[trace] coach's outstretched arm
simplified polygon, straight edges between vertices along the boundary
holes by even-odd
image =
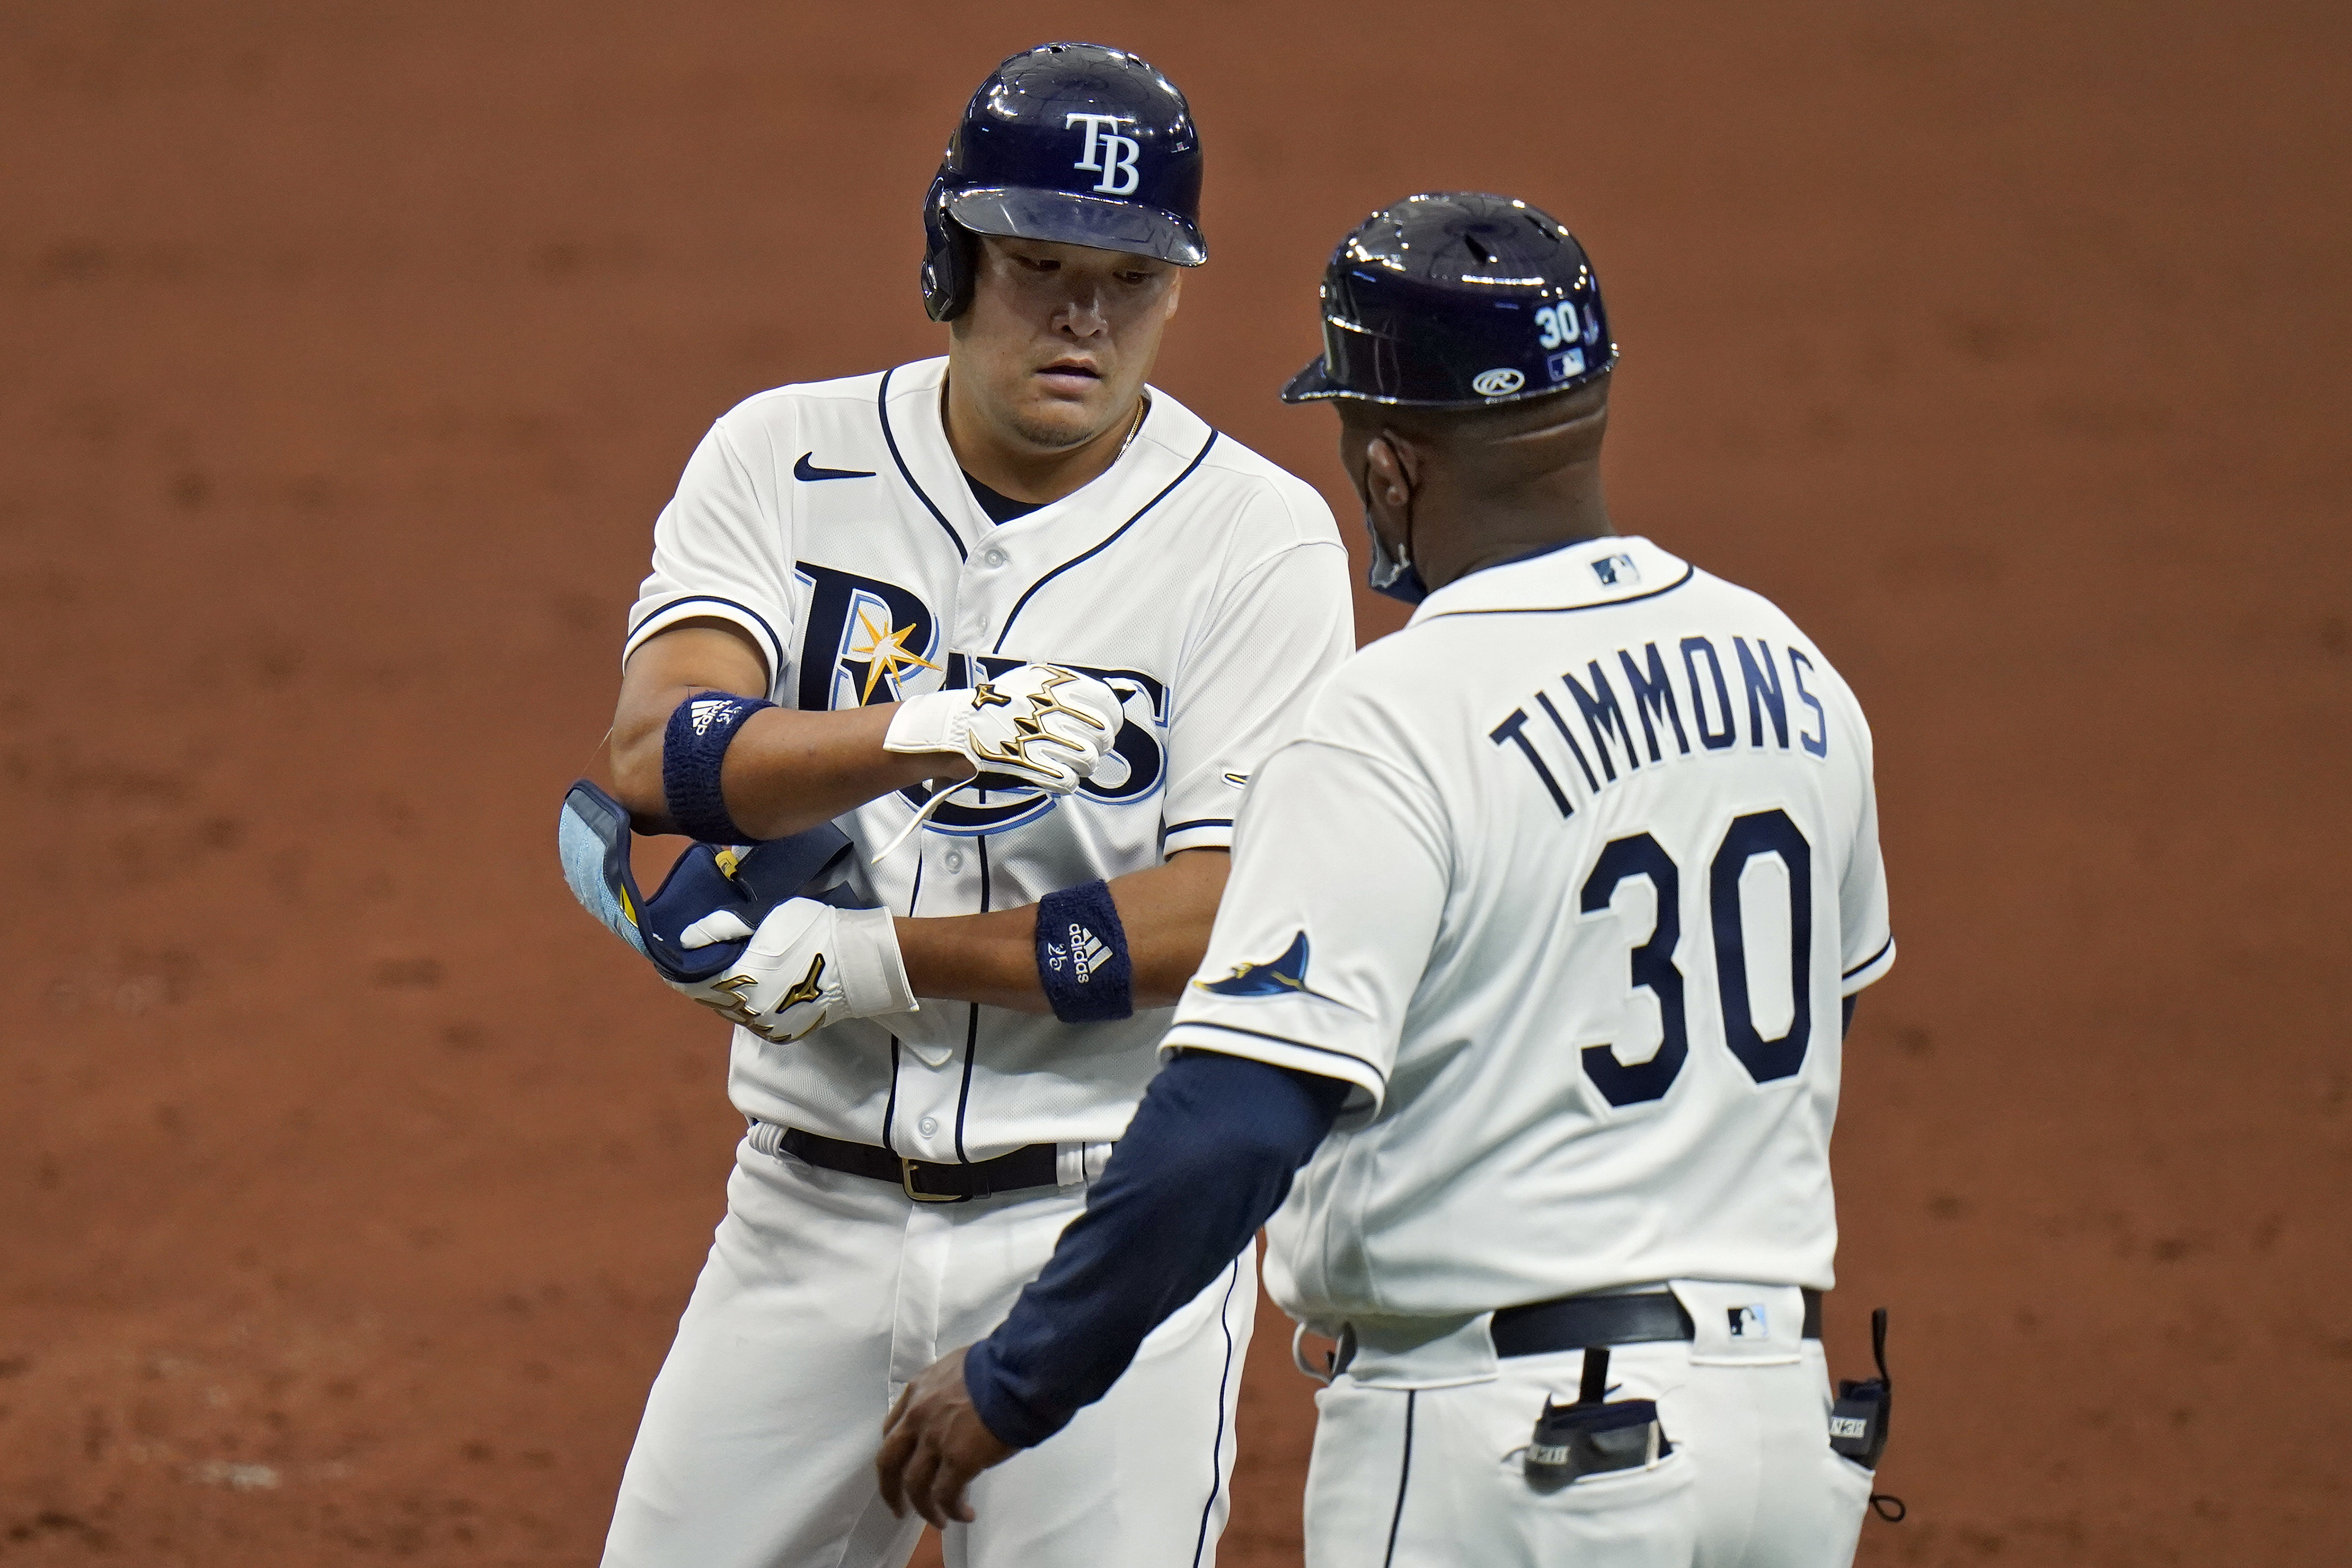
[[[895,1513],[913,1510],[937,1527],[974,1517],[962,1495],[972,1476],[1060,1430],[1079,1409],[1101,1397],[1131,1363],[1146,1335],[1229,1266],[1287,1194],[1294,1174],[1329,1133],[1352,1087],[1346,1081],[1212,1051],[1180,1052],[1154,1079],[1079,1218],[1067,1226],[1044,1272],[1023,1291],[1010,1317],[986,1341],[942,1358],[910,1383],[889,1415],[876,1462],[880,1491]]]

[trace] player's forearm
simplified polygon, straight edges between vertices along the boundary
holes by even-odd
[[[744,831],[761,839],[781,837],[816,826],[877,797],[931,778],[961,778],[971,774],[970,763],[951,752],[897,753],[882,749],[896,703],[828,712],[765,709],[748,719],[727,752],[720,777],[729,814]],[[640,711],[624,716],[628,727],[616,723],[612,750],[615,795],[644,825],[669,825],[663,780],[663,747],[669,713],[704,687],[681,686],[646,694]]]
[[[1172,1005],[1202,962],[1231,858],[1223,849],[1181,852],[1163,865],[1112,879],[1108,884],[1125,931],[1132,973],[1131,996],[1138,1008]],[[972,1002],[1025,1012],[1051,1011],[1038,970],[1035,942],[1036,905],[1032,904],[973,916],[900,918],[895,922],[909,980],[917,996]]]
[[[887,752],[884,742],[898,703],[831,711],[762,710],[747,718],[727,746],[719,781],[729,817],[749,836],[759,838],[781,837],[816,826],[879,796],[929,778],[969,777],[971,765],[958,752]],[[740,628],[726,622],[691,621],[656,635],[629,657],[609,741],[614,795],[632,813],[641,832],[673,829],[664,771],[668,725],[682,702],[704,691],[757,697],[768,690],[768,674],[761,651]]]

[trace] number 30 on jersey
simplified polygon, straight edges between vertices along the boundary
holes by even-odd
[[[1811,844],[1785,812],[1775,809],[1739,816],[1731,823],[1707,869],[1707,904],[1726,1046],[1759,1085],[1798,1073],[1810,1043],[1811,1002],[1808,966],[1813,945]],[[1681,940],[1681,869],[1654,837],[1644,832],[1609,842],[1580,891],[1580,911],[1588,918],[1608,912],[1622,882],[1647,878],[1655,894],[1656,919],[1649,938],[1629,954],[1633,987],[1651,992],[1658,1005],[1664,1031],[1652,1058],[1632,1066],[1620,1062],[1610,1045],[1587,1046],[1580,1051],[1585,1074],[1613,1107],[1662,1099],[1683,1069],[1690,1047],[1683,973],[1672,958]],[[1785,868],[1789,898],[1790,1020],[1778,1038],[1763,1038],[1753,1017],[1740,880],[1752,859],[1775,856]]]

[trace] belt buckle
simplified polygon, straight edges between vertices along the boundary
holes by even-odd
[[[919,1189],[916,1184],[916,1174],[920,1163],[914,1159],[901,1156],[902,1188],[908,1197],[914,1202],[925,1204],[944,1204],[962,1201],[962,1194],[933,1194]]]

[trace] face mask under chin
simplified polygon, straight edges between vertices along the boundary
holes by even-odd
[[[1371,559],[1368,577],[1369,584],[1376,593],[1408,605],[1417,605],[1426,598],[1431,591],[1412,562],[1391,555],[1367,511],[1365,524],[1370,541]]]

